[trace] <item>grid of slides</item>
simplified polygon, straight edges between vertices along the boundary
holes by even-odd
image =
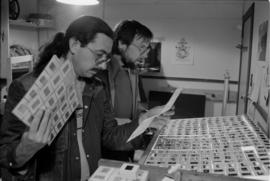
[[[30,126],[32,119],[31,119],[37,112],[41,108],[50,110],[52,120],[53,120],[50,133],[50,138],[49,145],[51,143],[63,127],[68,119],[79,104],[75,87],[75,73],[72,64],[69,60],[62,61],[55,56],[54,55],[48,64],[29,90],[22,99],[13,110],[13,114],[19,118],[23,122],[27,125]]]
[[[215,117],[171,120],[169,124],[165,127],[161,131],[145,161],[144,165],[167,167],[171,165],[180,164],[180,169],[193,170],[200,172],[220,174],[243,177],[264,176],[269,175],[270,165],[270,145],[269,140],[259,127],[243,115],[241,116]]]

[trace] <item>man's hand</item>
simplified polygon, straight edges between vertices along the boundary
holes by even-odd
[[[157,106],[149,110],[145,113],[141,114],[139,118],[139,124],[144,120],[150,117],[157,115],[161,112],[164,107],[165,106]],[[174,105],[170,110],[166,112],[159,116],[160,117],[162,117],[169,118],[175,114],[174,109],[175,109]]]
[[[165,106],[157,106],[140,115],[139,120],[139,124],[144,120],[155,115],[158,115],[164,107]]]
[[[165,125],[166,125],[171,116],[174,115],[174,107],[172,107],[172,109],[155,118],[149,126],[151,128],[155,128],[159,130],[160,129]],[[163,106],[158,106],[151,109],[145,113],[140,116],[139,120],[139,124],[144,120],[148,118],[152,117],[156,115],[159,115],[162,110],[165,107]]]
[[[18,167],[21,166],[27,162],[33,155],[47,144],[49,140],[49,135],[51,126],[50,111],[51,110],[39,109],[35,115],[31,118],[29,119],[33,119],[29,122],[31,122],[29,130],[24,133],[20,142],[16,149],[16,157],[15,159]]]
[[[161,115],[161,116],[166,117],[170,117],[174,115],[175,113],[175,106],[173,105],[170,110],[169,110]]]
[[[24,133],[22,141],[29,141],[37,145],[38,146],[42,147],[48,143],[49,139],[50,128],[51,128],[50,112],[47,110],[40,109],[32,119],[33,119],[31,123],[29,131],[28,131]]]
[[[167,117],[160,117],[162,116],[158,117],[154,118],[154,119],[149,126],[149,128],[154,128],[158,130],[159,130],[164,126],[167,124],[170,119]]]

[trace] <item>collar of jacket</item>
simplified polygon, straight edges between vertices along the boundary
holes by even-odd
[[[96,77],[94,77],[90,79],[86,78],[84,80],[86,84],[85,85],[83,92],[83,96],[87,96],[89,97],[94,96],[94,97],[101,91],[104,84],[102,80]]]

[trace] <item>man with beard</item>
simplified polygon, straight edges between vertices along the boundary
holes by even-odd
[[[138,72],[137,68],[140,63],[142,59],[147,58],[149,51],[150,42],[153,37],[153,33],[144,25],[134,20],[124,20],[115,27],[114,36],[114,40],[112,52],[113,56],[111,61],[107,65],[108,72],[109,78],[109,87],[111,95],[111,100],[114,110],[116,119],[119,125],[125,124],[131,122],[140,121],[147,117],[160,111],[162,107],[157,107],[152,109],[146,113],[142,114],[142,110],[147,110],[139,104],[140,100],[138,85]],[[123,161],[132,161],[134,152],[132,151],[127,152],[123,151],[119,152],[103,149],[103,155],[105,158],[122,160]]]
[[[53,181],[85,181],[98,168],[98,161],[101,156],[101,145],[113,150],[133,150],[144,146],[144,140],[142,135],[127,143],[126,142],[131,133],[135,130],[138,125],[132,123],[118,126],[113,116],[110,100],[105,89],[105,83],[96,77],[97,73],[105,68],[107,63],[111,58],[111,53],[113,42],[113,32],[109,25],[100,18],[89,16],[82,16],[72,22],[67,29],[65,33],[58,32],[52,41],[47,44],[40,53],[38,62],[33,71],[13,81],[10,86],[6,104],[4,117],[0,132],[0,166],[3,170],[2,175],[4,181],[15,180],[40,181],[48,180]],[[49,146],[50,130],[54,129],[52,116],[49,108],[41,108],[27,121],[31,124],[28,126],[18,119],[12,112],[17,103],[21,100],[37,79],[41,73],[50,61],[53,55],[56,55],[61,62],[69,61],[72,63],[76,77],[75,84],[79,104],[53,142]]]

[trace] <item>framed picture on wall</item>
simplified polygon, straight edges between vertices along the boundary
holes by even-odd
[[[140,65],[139,63],[139,67],[142,71],[151,72],[160,72],[161,66],[161,42],[151,42],[149,48],[148,58],[142,59]]]
[[[193,65],[194,63],[194,48],[189,38],[185,37],[181,37],[176,43],[174,48],[175,52],[175,55],[172,61],[172,64],[178,64],[189,65]]]

